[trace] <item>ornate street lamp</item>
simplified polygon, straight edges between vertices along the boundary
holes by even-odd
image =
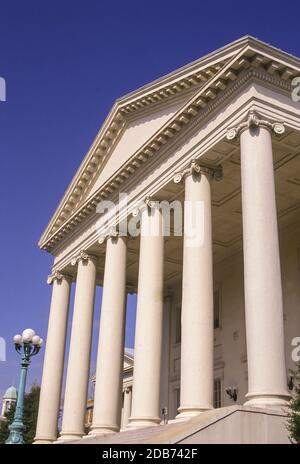
[[[15,335],[13,339],[16,351],[22,356],[21,365],[21,370],[19,388],[17,399],[16,409],[13,423],[9,426],[10,434],[5,444],[24,444],[23,433],[24,430],[23,417],[24,402],[27,372],[32,356],[36,355],[40,351],[43,341],[38,335],[36,335],[34,330],[30,329],[27,329],[23,331],[22,335]]]

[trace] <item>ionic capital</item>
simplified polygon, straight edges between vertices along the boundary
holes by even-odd
[[[52,285],[55,280],[60,281],[62,281],[62,279],[71,280],[72,280],[72,277],[69,275],[63,273],[59,271],[56,271],[47,277],[47,283],[48,285]]]
[[[85,262],[86,262],[89,260],[96,261],[97,259],[97,257],[93,255],[91,255],[84,251],[81,251],[78,256],[72,259],[71,261],[71,265],[73,266],[77,265],[80,261]]]
[[[149,194],[148,197],[147,195],[143,201],[142,200],[140,206],[136,207],[132,212],[132,216],[135,217],[136,217],[142,212],[146,209],[150,210],[154,208],[158,208],[159,206],[159,200],[154,200]]]
[[[176,173],[173,180],[176,184],[181,183],[184,178],[190,175],[196,174],[201,175],[201,173],[208,175],[213,179],[217,180],[221,180],[222,178],[222,167],[220,166],[208,166],[201,163],[201,164],[196,160],[192,160],[189,166],[180,172]]]
[[[158,207],[159,202],[158,200],[154,200],[151,196],[148,195],[145,199],[145,203],[148,209],[152,209],[153,208]]]
[[[112,227],[105,233],[101,236],[99,237],[98,242],[100,244],[102,244],[106,242],[108,238],[116,238],[119,236],[119,232],[116,226]]]
[[[282,135],[285,131],[285,127],[283,121],[278,121],[272,122],[262,119],[260,115],[256,111],[251,110],[248,114],[246,120],[237,126],[229,129],[228,128],[226,136],[227,140],[233,140],[237,138],[243,130],[249,129],[255,127],[263,127],[268,129],[278,135]]]

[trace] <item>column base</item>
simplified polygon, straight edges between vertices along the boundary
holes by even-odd
[[[120,433],[128,431],[128,423],[127,425],[123,427],[120,429]]]
[[[246,393],[246,397],[248,400],[244,403],[244,406],[256,407],[261,408],[285,408],[289,406],[289,401],[291,400],[291,396],[288,392],[276,393],[263,392],[259,393]]]
[[[34,438],[34,443],[33,441],[34,446],[36,443],[37,445],[44,444],[53,444],[57,439],[57,437],[53,438],[45,437],[38,437],[38,436]]]
[[[69,441],[77,440],[81,439],[84,435],[84,433],[79,433],[73,432],[75,433],[69,432],[63,432],[59,435],[61,436],[53,443],[57,444],[62,443]]]
[[[161,418],[157,417],[131,417],[124,431],[130,429],[140,428],[149,427],[160,425],[161,422]]]
[[[187,420],[200,414],[214,408],[210,405],[206,405],[208,406],[183,406],[178,408],[179,413],[175,418],[176,421],[183,420]]]
[[[118,426],[109,425],[105,424],[101,424],[103,425],[92,425],[90,429],[90,431],[86,437],[95,437],[99,435],[104,435],[117,433],[120,430]]]

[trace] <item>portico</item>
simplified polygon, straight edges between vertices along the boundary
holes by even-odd
[[[250,407],[284,408],[290,399],[287,383],[290,340],[299,321],[290,288],[283,286],[291,253],[297,255],[299,243],[293,233],[300,228],[300,172],[298,154],[300,143],[300,108],[290,99],[291,79],[300,73],[300,61],[248,36],[119,100],[115,105],[40,241],[40,247],[54,255],[54,265],[48,281],[53,286],[36,439],[36,443],[51,443],[57,440],[56,434],[64,364],[65,345],[71,284],[75,285],[75,298],[66,379],[62,425],[59,441],[73,440],[84,436],[84,420],[89,372],[95,288],[103,285],[93,418],[90,435],[119,432],[121,421],[122,379],[127,292],[137,293],[137,309],[134,354],[133,389],[126,401],[128,428],[140,428],[161,424],[161,407],[168,407],[170,419],[186,420],[214,407],[214,379],[221,379],[222,391],[232,382],[237,383],[239,404],[243,403]],[[182,205],[182,235],[175,224],[176,211],[166,214],[161,203]],[[214,327],[217,290],[222,287],[222,324]],[[116,215],[107,210],[99,219],[96,206],[105,200],[116,204]],[[124,221],[139,224],[140,234],[122,233]],[[177,412],[172,397],[177,392],[179,400]],[[119,193],[127,193],[126,206],[119,198]],[[280,248],[280,240],[295,248]],[[223,398],[223,404],[230,404],[230,398]],[[170,234],[165,233],[170,218]]]

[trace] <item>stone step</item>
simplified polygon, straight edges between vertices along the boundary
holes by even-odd
[[[140,444],[213,443],[289,443],[285,422],[286,418],[286,412],[277,410],[272,410],[264,408],[253,408],[237,405],[227,407],[210,410],[202,413],[188,420],[182,421],[175,421],[166,425],[161,425],[150,427],[128,430],[120,433],[110,434],[73,441],[67,443],[80,444]]]
[[[74,444],[116,444],[161,443],[175,443],[177,438],[190,433],[196,428],[203,426],[209,422],[222,416],[230,409],[230,412],[234,407],[215,409],[203,413],[188,420],[175,421],[169,424],[128,430],[114,434],[107,434],[95,437],[87,438],[70,442]]]

